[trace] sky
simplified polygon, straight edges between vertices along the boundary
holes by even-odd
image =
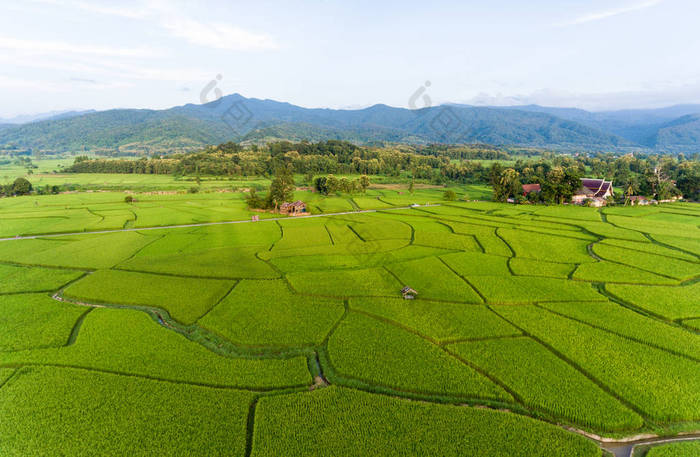
[[[67,109],[162,108],[211,100],[219,93],[284,101],[306,107],[359,108],[381,103],[401,107],[433,105],[448,102],[488,105],[537,104],[599,110],[659,107],[687,103],[700,103],[700,34],[697,30],[700,7],[698,0],[476,0],[370,1],[310,0],[202,1],[156,0],[111,2],[95,0],[0,0],[0,118]]]

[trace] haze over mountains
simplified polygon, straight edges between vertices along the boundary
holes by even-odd
[[[538,106],[484,107],[452,104],[413,110],[382,105],[356,110],[308,109],[278,101],[249,98],[234,94],[204,105],[189,104],[162,110],[128,109],[64,113],[18,125],[3,124],[0,128],[0,147],[61,152],[102,151],[142,153],[191,150],[228,141],[256,142],[275,139],[310,140],[342,139],[360,143],[385,142],[429,143],[486,143],[496,145],[546,147],[565,150],[628,150],[643,149],[672,152],[700,152],[700,105],[682,105],[659,109],[593,112],[572,108],[551,108]]]

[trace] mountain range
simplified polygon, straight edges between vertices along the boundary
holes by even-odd
[[[172,152],[198,149],[206,145],[232,141],[252,143],[284,139],[293,141],[339,139],[365,144],[378,142],[431,143],[484,143],[502,146],[540,147],[563,150],[652,150],[670,152],[700,152],[700,105],[682,105],[659,109],[593,112],[572,108],[556,108],[537,106],[485,107],[455,104],[449,104],[415,110],[378,105],[356,110],[312,109],[277,101],[246,98],[237,93],[203,105],[189,104],[162,110],[128,109],[63,113],[17,125],[0,122],[0,148],[63,152],[99,151],[117,154],[126,152],[135,154]]]

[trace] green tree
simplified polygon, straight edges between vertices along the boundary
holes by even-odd
[[[366,175],[361,175],[359,179],[360,186],[362,190],[362,192],[366,192],[367,189],[370,185],[370,178]]]
[[[447,201],[454,201],[458,198],[454,190],[448,189],[443,194],[443,199]]]
[[[636,181],[630,180],[628,184],[624,194],[625,196],[625,203],[624,201],[625,206],[630,204],[631,202],[631,198],[638,190],[638,188],[635,182]]]
[[[275,209],[276,212],[279,205],[292,199],[295,188],[295,184],[293,175],[290,169],[286,167],[279,167],[274,178],[271,183],[267,197],[267,206]]]
[[[544,200],[549,203],[563,204],[565,202],[570,201],[572,197],[581,186],[581,173],[576,167],[566,167],[558,166],[551,169],[548,173],[542,187],[542,192]]]
[[[255,188],[251,188],[248,195],[246,196],[246,200],[248,207],[253,208],[265,208],[265,200],[264,200],[258,196]]]
[[[32,185],[27,179],[20,177],[13,182],[12,189],[11,193],[15,195],[25,195],[29,194],[32,190]]]
[[[510,198],[514,198],[522,193],[522,186],[519,180],[519,173],[511,167],[506,169],[502,170],[498,179],[494,180],[494,200],[503,202]]]
[[[327,178],[322,176],[320,177],[315,178],[314,183],[314,187],[316,191],[324,195],[327,195],[328,193]]]

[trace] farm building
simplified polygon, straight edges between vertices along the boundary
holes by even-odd
[[[541,185],[539,184],[525,184],[521,186],[523,191],[523,196],[526,196],[532,192],[539,193],[541,192]]]
[[[629,201],[632,206],[637,205],[644,206],[652,204],[652,201],[643,196],[638,196],[634,195],[636,196],[631,196],[629,197]]]
[[[301,201],[296,201],[294,202],[286,202],[281,205],[279,209],[280,213],[285,214],[289,214],[287,215],[293,216],[301,214],[306,213],[306,204]]]
[[[408,286],[405,286],[401,291],[402,294],[404,299],[414,299],[418,292]]]
[[[583,204],[587,201],[591,201],[591,206],[604,206],[606,203],[606,198],[613,195],[613,185],[612,181],[607,181],[603,179],[597,179],[581,178],[581,188],[572,196],[572,202],[576,204]]]

